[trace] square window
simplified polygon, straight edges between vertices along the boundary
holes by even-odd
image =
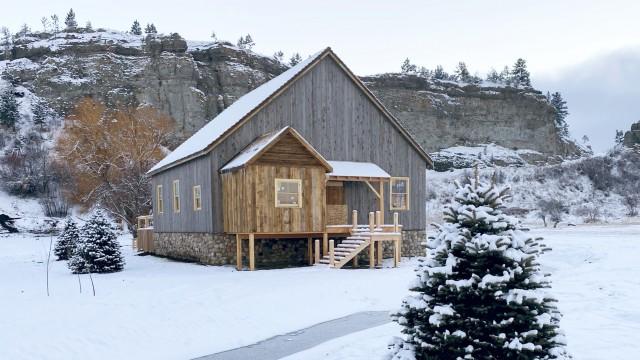
[[[301,199],[302,201],[301,186],[302,188],[301,179],[275,179],[275,206],[280,207],[301,208],[302,206]]]

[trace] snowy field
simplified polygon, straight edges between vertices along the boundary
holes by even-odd
[[[413,275],[414,261],[404,261],[399,269],[367,270],[331,270],[313,267],[237,273],[232,267],[212,267],[176,262],[149,256],[133,256],[129,237],[121,238],[127,263],[123,273],[94,275],[96,297],[92,297],[90,280],[85,274],[81,278],[83,293],[79,294],[78,277],[69,273],[64,262],[53,262],[50,272],[50,297],[46,296],[46,277],[45,266],[50,237],[1,234],[0,242],[0,359],[187,359],[241,346],[355,312],[369,310],[389,310],[397,308]],[[533,230],[533,234],[544,236],[554,250],[543,257],[544,266],[553,274],[554,290],[564,317],[561,325],[567,335],[569,349],[577,359],[636,359],[640,351],[640,260],[640,225],[610,225],[569,227]],[[389,337],[399,334],[397,324],[388,324],[336,339],[286,359],[375,359],[381,356]]]

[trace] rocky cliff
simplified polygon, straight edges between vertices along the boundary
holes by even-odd
[[[640,147],[640,121],[638,121],[638,122],[631,125],[631,129],[625,133],[623,142],[624,146],[631,148],[638,147]]]
[[[172,116],[177,123],[179,137],[188,136],[245,93],[286,70],[286,66],[276,60],[237,48],[227,43],[208,43],[188,42],[175,35],[169,36],[145,37],[110,31],[84,33],[36,34],[16,40],[10,50],[9,60],[0,62],[0,72],[14,83],[45,99],[61,115],[66,114],[80,97],[91,96],[111,104],[150,104]],[[479,86],[429,80],[415,76],[387,74],[378,76],[363,77],[364,82],[403,123],[428,152],[432,152],[458,145],[463,146],[492,143],[511,149],[529,149],[551,156],[569,156],[580,152],[575,145],[559,136],[553,120],[553,109],[538,91],[495,86]]]

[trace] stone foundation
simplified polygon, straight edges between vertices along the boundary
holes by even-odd
[[[155,254],[175,259],[195,262],[212,265],[236,265],[236,240],[234,235],[201,233],[154,233]],[[307,253],[307,239],[255,239],[255,254],[256,266],[266,268],[308,265],[309,261]],[[426,231],[403,231],[402,250],[402,257],[425,256]],[[384,242],[383,247],[383,256],[390,259],[393,255],[392,242]],[[244,240],[243,245],[243,265],[248,266],[248,241]],[[363,251],[360,256],[361,260],[368,261],[368,251]]]

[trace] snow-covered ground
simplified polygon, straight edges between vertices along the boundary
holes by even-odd
[[[64,262],[53,262],[50,272],[50,297],[46,296],[46,258],[51,238],[24,234],[16,235],[1,234],[0,242],[0,359],[131,359],[135,358],[186,359],[253,343],[271,336],[296,330],[327,320],[366,310],[389,310],[397,308],[413,275],[415,261],[405,260],[399,269],[367,270],[332,270],[314,267],[237,273],[232,267],[213,267],[172,261],[150,256],[136,256],[132,253],[128,236],[120,237],[127,263],[124,272],[94,275],[96,297],[92,297],[89,277],[81,276],[83,294],[79,294],[78,277],[70,274]],[[563,227],[559,229],[535,229],[532,233],[545,237],[554,250],[543,257],[545,268],[552,273],[555,293],[564,316],[561,326],[566,331],[570,351],[579,359],[635,359],[640,351],[640,286],[638,254],[640,250],[640,225]],[[390,336],[398,334],[398,327],[393,323],[335,340],[293,356],[289,359],[374,359],[381,355]]]
[[[543,236],[554,251],[543,255],[542,261],[546,272],[552,273],[553,285],[552,293],[559,299],[558,307],[564,315],[560,326],[567,335],[568,348],[577,360],[600,360],[604,359],[629,360],[637,359],[640,353],[640,286],[638,253],[640,249],[640,225],[587,226],[554,229],[534,229],[532,235]],[[289,356],[285,360],[301,360],[340,359],[361,360],[378,359],[385,350],[384,342],[399,334],[401,327],[393,323],[358,332],[330,341],[311,349]]]

